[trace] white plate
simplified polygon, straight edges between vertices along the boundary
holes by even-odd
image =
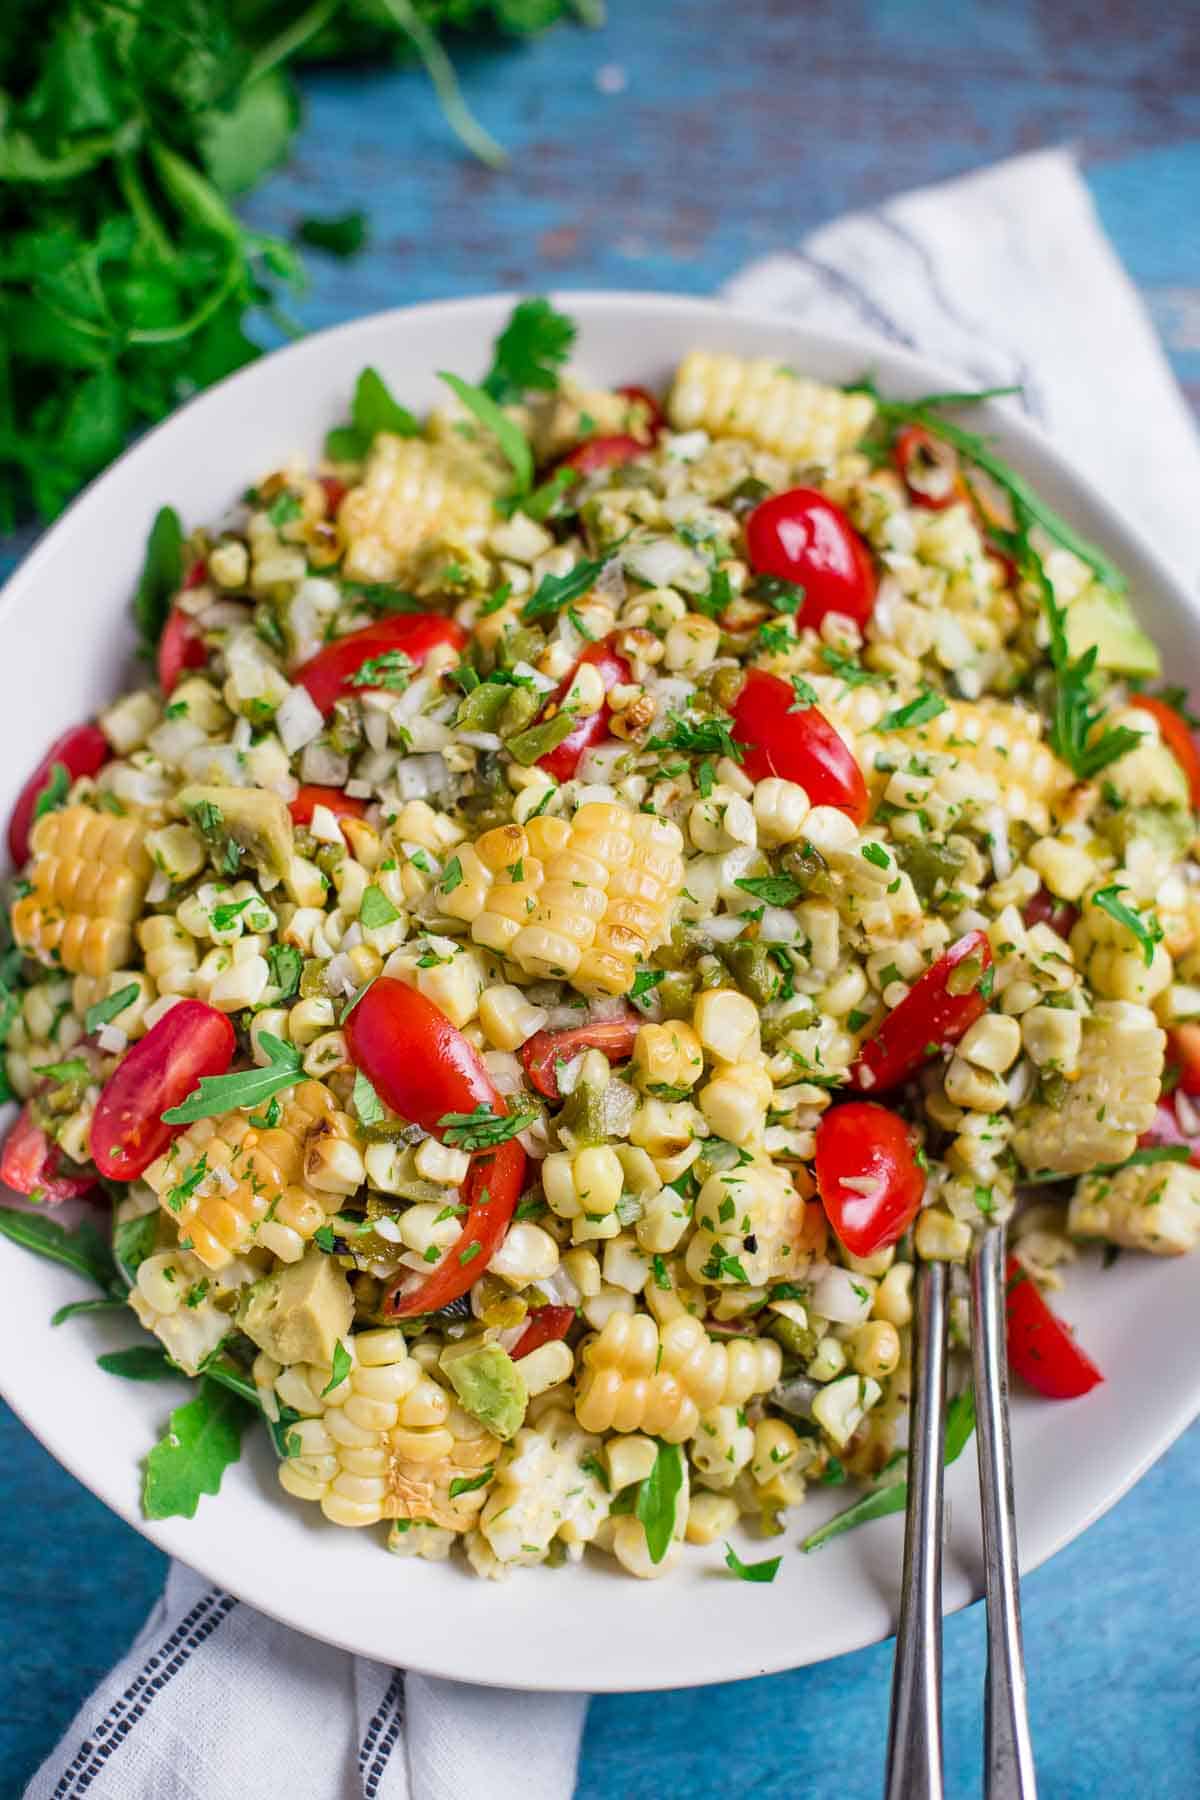
[[[741,1584],[724,1573],[720,1548],[689,1549],[675,1575],[642,1584],[598,1556],[577,1569],[520,1571],[502,1585],[479,1581],[455,1563],[432,1565],[387,1556],[379,1533],[338,1530],[280,1491],[266,1432],[248,1431],[246,1457],[192,1519],[146,1525],[139,1516],[139,1465],[184,1387],[125,1383],[96,1369],[95,1354],[129,1340],[129,1329],[85,1317],[52,1331],[51,1310],[83,1291],[76,1278],[0,1240],[0,1386],[9,1402],[61,1462],[149,1539],[252,1604],[302,1630],[377,1659],[467,1681],[519,1687],[607,1691],[685,1686],[761,1674],[821,1660],[878,1640],[894,1630],[903,1523],[898,1517],[848,1535],[810,1558],[794,1548],[802,1533],[846,1501],[845,1491],[821,1492],[770,1548],[787,1550],[773,1586]],[[5,653],[0,671],[0,818],[45,744],[114,695],[128,671],[132,639],[126,610],[154,509],[169,500],[191,525],[216,519],[248,483],[298,447],[315,452],[326,428],[342,419],[357,370],[374,363],[405,402],[421,408],[438,398],[437,368],[477,375],[511,301],[485,298],[394,311],[323,333],[252,366],[191,404],[124,457],[53,528],[6,588],[0,613]],[[1065,1309],[1108,1378],[1089,1398],[1070,1405],[1018,1398],[1013,1413],[1020,1536],[1026,1569],[1045,1560],[1114,1503],[1200,1410],[1200,1320],[1194,1263],[1128,1257],[1103,1274],[1094,1262],[1072,1273]],[[884,390],[906,396],[960,385],[956,371],[694,300],[631,294],[569,294],[562,300],[581,327],[576,361],[599,382],[661,384],[684,351],[699,345],[773,356],[814,375],[845,382],[872,368]],[[1175,672],[1195,664],[1197,609],[1132,529],[1021,419],[991,407],[986,417],[1001,446],[1043,493],[1125,566],[1140,612]],[[948,1608],[962,1607],[982,1591],[974,1463],[970,1450],[950,1472],[951,1526],[944,1573]]]

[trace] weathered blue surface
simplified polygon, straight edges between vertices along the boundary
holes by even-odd
[[[505,287],[606,285],[709,292],[750,257],[783,246],[834,213],[1027,147],[1077,142],[1103,218],[1165,336],[1177,370],[1200,405],[1200,41],[1191,0],[1098,8],[1047,0],[854,0],[834,8],[799,7],[791,0],[611,1],[612,23],[599,35],[568,29],[501,55],[478,48],[458,58],[471,101],[514,156],[507,173],[474,168],[457,153],[420,74],[327,72],[308,80],[308,127],[295,162],[252,202],[255,224],[285,233],[302,214],[366,206],[375,232],[370,254],[346,266],[312,254],[313,286],[293,307],[309,328],[405,301]],[[1026,1584],[1027,1625],[1042,1792],[1056,1800],[1141,1794],[1171,1800],[1200,1795],[1200,1615],[1195,1574],[1200,1495],[1200,1437],[1193,1432],[1110,1516]],[[0,1412],[0,1796],[14,1797],[73,1709],[141,1622],[161,1581],[161,1558],[65,1475],[10,1415]],[[649,1795],[861,1800],[878,1794],[891,1655],[886,1645],[815,1669],[723,1689],[597,1701],[587,1735],[579,1800]],[[983,1621],[977,1608],[947,1627],[948,1774],[952,1796],[977,1794]]]

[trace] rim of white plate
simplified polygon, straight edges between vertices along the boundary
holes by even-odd
[[[144,1451],[161,1426],[163,1389],[129,1385],[133,1398],[119,1403],[94,1367],[94,1353],[123,1340],[99,1320],[51,1333],[47,1316],[74,1278],[3,1241],[0,1250],[8,1306],[0,1310],[0,1393],[61,1464],[149,1540],[274,1618],[351,1651],[449,1678],[505,1687],[601,1692],[697,1685],[773,1672],[842,1654],[885,1638],[894,1628],[902,1523],[899,1517],[839,1540],[811,1560],[794,1552],[799,1536],[837,1506],[835,1494],[795,1515],[784,1536],[746,1556],[788,1550],[777,1584],[744,1586],[723,1575],[719,1550],[692,1550],[660,1584],[639,1583],[589,1562],[575,1571],[521,1570],[502,1586],[476,1581],[453,1567],[387,1559],[369,1536],[319,1528],[277,1489],[264,1432],[195,1519],[147,1523],[138,1512],[136,1473],[121,1455],[95,1458],[88,1413],[144,1414]],[[1165,1377],[1138,1358],[1133,1316],[1184,1331],[1192,1312],[1183,1269],[1145,1261],[1103,1288],[1094,1272],[1067,1296],[1072,1316],[1084,1316],[1090,1341],[1121,1353],[1088,1413],[1018,1399],[1013,1412],[1023,1568],[1037,1567],[1114,1505],[1200,1411],[1200,1355],[1178,1357]],[[31,552],[0,595],[0,623],[19,641],[23,607],[45,600],[72,557],[84,571],[112,512],[130,532],[128,567],[134,569],[153,508],[181,495],[162,491],[156,466],[186,444],[198,458],[237,396],[248,400],[254,388],[301,394],[307,375],[330,403],[346,394],[357,367],[432,331],[458,338],[476,363],[517,295],[492,294],[377,313],[315,334],[246,368],[199,396],[143,438],[83,493]],[[695,343],[779,355],[835,380],[875,368],[885,391],[907,395],[962,386],[957,371],[893,345],[798,327],[779,317],[675,294],[566,290],[554,297],[580,323],[579,364],[600,340],[609,366],[622,346],[626,380],[666,373],[665,339],[675,359]],[[1157,635],[1194,651],[1200,607],[1148,543],[1028,419],[990,402],[974,412],[1042,493],[1112,553],[1147,600]],[[946,1563],[946,1610],[967,1605],[982,1592],[974,1473],[968,1453],[949,1475],[954,1510]],[[1031,1470],[1056,1463],[1079,1495],[1035,1494]],[[93,688],[116,672],[109,646],[97,640]],[[303,1578],[328,1562],[338,1578],[331,1590]],[[45,736],[70,721],[47,700]],[[228,463],[228,498],[240,489],[239,453]],[[126,599],[117,588],[103,603],[111,619]],[[429,390],[423,366],[411,378]]]

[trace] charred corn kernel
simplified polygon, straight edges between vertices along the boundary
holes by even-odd
[[[1055,897],[1070,902],[1077,901],[1095,878],[1096,870],[1095,862],[1083,845],[1066,839],[1048,837],[1037,840],[1027,852],[1027,861]]]
[[[744,1410],[735,1406],[719,1406],[701,1414],[698,1430],[690,1446],[690,1458],[708,1484],[717,1489],[731,1488],[739,1472],[751,1462],[754,1452],[754,1432],[747,1422]]]
[[[769,848],[797,841],[803,834],[804,823],[810,810],[808,795],[799,784],[777,777],[769,777],[756,784],[753,795],[753,806],[759,844]]]
[[[521,1359],[520,1370],[528,1395],[532,1399],[569,1380],[574,1372],[574,1353],[566,1343],[557,1341],[542,1345]]]
[[[17,900],[11,911],[13,935],[18,947],[41,963],[92,976],[104,976],[128,960],[133,948],[132,922],[140,911],[152,868],[144,844],[144,826],[138,819],[97,812],[81,803],[42,815],[30,834],[33,858],[29,873],[33,891]]]
[[[485,982],[478,952],[447,938],[438,937],[405,945],[388,958],[384,971],[417,990],[442,1010],[460,1030],[475,1018]]]
[[[229,539],[218,544],[210,551],[207,564],[209,575],[221,587],[227,590],[234,590],[244,586],[249,576],[249,555],[246,545],[236,539]]]
[[[999,1075],[1005,1073],[1020,1054],[1022,1041],[1022,1028],[1016,1019],[1000,1014],[986,1013],[966,1033],[957,1046],[957,1054],[976,1067]]]
[[[759,1044],[759,1016],[753,1002],[735,989],[707,989],[697,999],[693,1013],[693,1025],[704,1051],[716,1060],[732,1064],[741,1063],[757,1055]]]
[[[1019,1022],[1024,1049],[1034,1063],[1041,1067],[1050,1066],[1069,1076],[1076,1072],[1082,1043],[1083,1015],[1063,1008],[1038,1005],[1024,1012]]]
[[[915,1243],[919,1255],[926,1261],[959,1261],[964,1259],[970,1247],[971,1233],[970,1226],[940,1208],[929,1206],[918,1215],[915,1228]]]
[[[101,728],[118,756],[126,756],[142,745],[160,718],[160,703],[153,694],[144,689],[126,695],[100,715],[99,721]]]
[[[774,1092],[770,1077],[762,1063],[744,1062],[725,1066],[698,1094],[700,1108],[711,1129],[719,1136],[735,1144],[744,1145],[761,1135]]]
[[[484,1032],[490,1043],[500,1050],[513,1051],[546,1025],[547,1011],[529,1002],[522,990],[510,985],[495,985],[484,990],[479,1003],[479,1019]]]
[[[955,1106],[986,1113],[998,1112],[1007,1103],[1007,1089],[1000,1077],[985,1068],[975,1066],[960,1054],[954,1054],[943,1077],[946,1097]]]
[[[657,1446],[652,1439],[642,1435],[632,1433],[626,1436],[609,1439],[604,1446],[603,1459],[608,1471],[611,1489],[614,1493],[647,1478],[653,1469],[658,1453]]]
[[[229,1334],[234,1323],[229,1299],[240,1289],[259,1278],[261,1271],[248,1258],[235,1258],[215,1274],[191,1253],[179,1247],[166,1251],[154,1251],[139,1263],[128,1302],[144,1328],[156,1335],[173,1360],[189,1375],[194,1375]]]
[[[898,1261],[884,1274],[875,1292],[872,1303],[872,1314],[874,1318],[900,1328],[911,1323],[913,1310],[911,1294],[914,1270],[912,1263]]]
[[[583,1349],[584,1370],[577,1387],[576,1418],[586,1431],[644,1432],[678,1443],[695,1436],[702,1414],[719,1405],[738,1406],[774,1385],[782,1366],[779,1346],[770,1339],[738,1339],[725,1344],[711,1340],[700,1321],[685,1316],[660,1327],[644,1314],[616,1313]]]
[[[303,1064],[305,1073],[318,1080],[352,1066],[344,1034],[339,1031],[329,1031],[316,1038],[307,1049]]]
[[[493,500],[503,481],[497,466],[461,438],[435,443],[380,432],[373,444],[360,483],[349,490],[339,509],[338,526],[346,544],[342,573],[349,578],[370,582],[392,581],[414,572],[420,551],[435,542],[449,540],[472,546],[483,544],[494,521]]]
[[[334,1026],[336,1015],[333,1001],[323,996],[316,996],[310,999],[297,1001],[288,1014],[288,1040],[302,1048],[309,1046]]]
[[[555,1239],[540,1226],[528,1221],[519,1221],[511,1226],[503,1242],[488,1263],[488,1271],[500,1277],[517,1289],[552,1279],[559,1264],[559,1250]]]
[[[754,1446],[751,1471],[757,1483],[762,1485],[774,1479],[778,1474],[794,1465],[801,1452],[801,1441],[792,1427],[782,1420],[769,1417],[761,1420],[754,1426]]]
[[[838,1449],[845,1446],[858,1428],[866,1414],[880,1399],[883,1389],[870,1377],[855,1374],[840,1377],[822,1388],[815,1397],[812,1406],[813,1417]]]
[[[737,1503],[731,1496],[700,1488],[692,1493],[689,1502],[686,1539],[690,1544],[709,1545],[724,1541],[736,1527],[739,1515]]]
[[[727,851],[739,845],[754,845],[757,840],[757,825],[753,809],[749,801],[723,784],[717,784],[709,797],[697,800],[690,809],[688,817],[688,831],[693,845],[701,851],[712,854]]]
[[[416,1148],[414,1154],[414,1166],[418,1175],[427,1180],[458,1187],[465,1179],[470,1166],[470,1157],[467,1152],[439,1142],[436,1138],[431,1137],[423,1140]]]
[[[1200,1171],[1189,1164],[1170,1163],[1129,1167],[1111,1176],[1086,1176],[1079,1182],[1068,1211],[1067,1229],[1073,1236],[1101,1238],[1118,1245],[1158,1255],[1180,1255],[1195,1249],[1200,1240]]]
[[[608,1515],[609,1495],[595,1468],[601,1445],[597,1438],[582,1431],[565,1407],[552,1401],[540,1412],[535,1425],[526,1424],[503,1449],[496,1463],[495,1481],[481,1515],[480,1532],[490,1552],[501,1564],[541,1561],[555,1537],[572,1547],[592,1540]]]
[[[1052,1170],[1068,1174],[1086,1172],[1099,1164],[1125,1161],[1135,1150],[1138,1137],[1149,1128],[1156,1111],[1165,1053],[1165,1036],[1149,1008],[1118,1001],[1101,1001],[1082,1023],[1078,1070],[1058,1108],[1037,1100],[1018,1110],[1012,1148],[1028,1171]]]
[[[696,1230],[688,1245],[686,1267],[693,1280],[715,1285],[758,1284],[792,1273],[796,1268],[800,1240],[804,1227],[804,1203],[784,1168],[763,1160],[709,1176],[696,1198],[694,1212]]]
[[[209,734],[218,734],[227,728],[231,716],[217,687],[203,675],[185,675],[173,689],[171,697],[172,708],[179,707],[184,709],[174,717],[182,718]]]
[[[573,1153],[557,1152],[547,1157],[542,1165],[543,1188],[549,1205],[558,1217],[573,1220],[585,1215],[602,1216],[612,1213],[620,1200],[623,1184],[623,1170],[615,1152],[610,1146],[596,1146]]]
[[[714,661],[719,649],[721,633],[717,621],[691,611],[671,625],[664,640],[664,659],[666,667],[674,672],[693,676],[705,669]]]
[[[156,868],[162,871],[173,885],[184,883],[200,873],[207,861],[207,853],[201,838],[187,825],[173,824],[148,833],[145,840],[146,848]]]
[[[662,1024],[644,1023],[639,1029],[633,1052],[633,1067],[640,1086],[650,1091],[658,1086],[691,1088],[699,1078],[703,1069],[703,1054],[699,1039],[690,1026],[677,1020]]]
[[[878,1317],[858,1327],[851,1333],[848,1344],[852,1366],[860,1374],[882,1381],[895,1371],[899,1364],[901,1349],[899,1334],[894,1324]]]
[[[743,437],[774,453],[801,462],[828,465],[859,442],[875,414],[874,401],[865,394],[851,394],[784,371],[773,358],[745,359],[732,354],[694,351],[681,362],[667,403],[671,426],[682,432],[700,428],[717,437]]]
[[[655,1162],[659,1175],[664,1179],[675,1179],[676,1175],[664,1176],[658,1160],[699,1149],[694,1142],[702,1125],[701,1117],[696,1108],[687,1102],[673,1103],[647,1097],[639,1106],[630,1129],[630,1137],[633,1144],[645,1150]]]
[[[339,1110],[331,1091],[315,1081],[301,1082],[289,1097],[282,1095],[279,1124],[264,1128],[254,1126],[243,1112],[202,1120],[189,1128],[147,1171],[144,1178],[204,1266],[216,1270],[256,1244],[287,1262],[297,1261],[316,1230],[366,1178],[355,1121]]]

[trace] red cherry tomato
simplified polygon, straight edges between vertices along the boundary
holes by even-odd
[[[183,999],[162,1016],[144,1037],[132,1044],[100,1094],[91,1125],[90,1150],[99,1171],[110,1178],[128,1180],[139,1176],[166,1148],[183,1127],[166,1124],[160,1115],[181,1103],[203,1078],[228,1072],[237,1044],[230,1018],[200,1000]]]
[[[569,468],[582,475],[620,466],[644,454],[648,447],[646,443],[628,435],[615,434],[595,437],[585,441],[563,456],[557,466]]]
[[[348,489],[347,484],[335,476],[324,476],[319,479],[326,498],[326,508],[329,516],[335,516]]]
[[[913,501],[929,510],[943,510],[958,501],[970,497],[959,473],[957,456],[951,447],[921,426],[913,425],[900,429],[893,446],[893,460]]]
[[[1065,901],[1056,900],[1043,885],[1022,910],[1022,919],[1027,928],[1039,923],[1047,923],[1060,937],[1067,938],[1080,916],[1077,908]]]
[[[1200,1136],[1191,1136],[1181,1127],[1175,1104],[1171,1097],[1164,1097],[1159,1100],[1154,1118],[1148,1128],[1139,1139],[1139,1148],[1173,1147],[1185,1147],[1189,1153],[1188,1159],[1192,1166],[1200,1167]]]
[[[11,1128],[0,1154],[0,1182],[15,1192],[26,1195],[39,1194],[46,1204],[56,1204],[85,1195],[96,1186],[95,1177],[70,1175],[60,1172],[62,1158],[60,1150],[33,1118],[31,1107],[26,1103]]]
[[[303,827],[311,824],[316,807],[324,807],[340,819],[351,818],[362,819],[367,811],[366,801],[347,795],[342,789],[317,785],[301,785],[295,797],[289,804],[289,810],[294,823]]]
[[[1083,1396],[1104,1379],[1098,1368],[1078,1345],[1067,1327],[1050,1309],[1031,1277],[1015,1257],[1009,1257],[1007,1264],[1006,1308],[1008,1358],[1010,1369],[1046,1398],[1067,1399]]]
[[[870,799],[861,770],[843,738],[815,707],[796,709],[795,691],[786,681],[765,671],[750,669],[733,708],[734,737],[745,749],[742,770],[754,783],[773,775],[803,785],[814,805],[827,805],[845,811],[858,825],[865,821],[870,809]]]
[[[172,608],[158,644],[157,655],[157,669],[160,686],[165,697],[170,695],[184,670],[202,667],[206,660],[206,651],[201,630],[197,621],[177,606]]]
[[[465,643],[466,633],[454,620],[435,614],[401,614],[382,619],[330,643],[297,671],[293,680],[304,686],[322,714],[327,716],[338,699],[372,686],[354,679],[366,661],[397,651],[419,664],[436,648],[446,644],[458,650]]]
[[[1182,715],[1165,701],[1151,696],[1138,694],[1130,697],[1130,704],[1147,712],[1156,720],[1163,741],[1179,763],[1187,780],[1192,810],[1200,809],[1200,756],[1192,733]]]
[[[112,748],[98,725],[86,723],[71,728],[52,744],[35,768],[22,789],[11,816],[8,829],[8,846],[13,863],[19,867],[27,860],[30,850],[29,842],[37,800],[52,778],[55,765],[61,764],[71,782],[80,777],[94,775],[112,757]]]
[[[980,989],[981,980],[993,963],[990,945],[984,931],[967,932],[922,975],[899,1005],[885,1018],[875,1035],[862,1045],[850,1073],[851,1083],[862,1092],[878,1093],[896,1087],[939,1050],[958,1041],[987,1008],[987,997]],[[958,966],[972,958],[979,959],[979,978],[964,992],[954,992],[950,980]]]
[[[558,1071],[560,1063],[569,1063],[590,1048],[600,1049],[611,1062],[625,1061],[631,1056],[642,1020],[631,1012],[617,1019],[554,1031],[538,1031],[522,1045],[518,1053],[531,1085],[546,1098],[557,1101],[562,1098],[558,1083]]]
[[[395,1112],[439,1137],[445,1128],[439,1123],[447,1113],[470,1113],[482,1104],[493,1116],[505,1116],[507,1107],[473,1046],[431,1001],[393,978],[383,976],[374,981],[348,1015],[344,1028],[351,1059]],[[431,1275],[409,1289],[407,1272],[396,1280],[385,1296],[384,1309],[390,1317],[407,1317],[438,1310],[465,1293],[483,1271],[505,1235],[522,1188],[526,1160],[523,1148],[512,1138],[494,1150],[475,1155],[460,1194],[468,1212],[460,1236]]]
[[[839,1240],[852,1255],[864,1257],[898,1241],[916,1216],[924,1193],[925,1175],[917,1163],[908,1126],[896,1114],[872,1102],[854,1102],[834,1106],[822,1116],[815,1137],[815,1170],[820,1198],[830,1223]],[[869,1191],[862,1190],[858,1184],[865,1181],[874,1184]]]
[[[1179,1070],[1178,1087],[1182,1092],[1190,1096],[1200,1095],[1200,1023],[1185,1023],[1171,1029],[1168,1033],[1167,1064]]]
[[[870,618],[875,601],[876,579],[868,551],[841,509],[814,488],[797,488],[765,499],[746,518],[746,536],[750,563],[757,573],[781,578],[804,588],[805,596],[798,615],[798,625],[817,627],[828,612],[843,614],[862,626]]]
[[[632,383],[617,388],[616,392],[630,402],[643,410],[645,418],[645,429],[648,434],[650,441],[654,441],[661,433],[666,423],[662,408],[654,395],[644,387]]]
[[[611,710],[606,701],[597,712],[585,716],[559,745],[537,761],[558,783],[572,778],[586,750],[608,738]],[[605,639],[589,645],[558,689],[554,699],[560,702],[568,692],[580,665],[586,663],[595,666],[600,673],[606,695],[615,685],[629,683],[632,677],[629,663],[611,647],[612,639]]]
[[[574,1307],[546,1305],[533,1312],[523,1333],[510,1353],[513,1361],[519,1360],[547,1343],[559,1341],[565,1338],[576,1316]]]

